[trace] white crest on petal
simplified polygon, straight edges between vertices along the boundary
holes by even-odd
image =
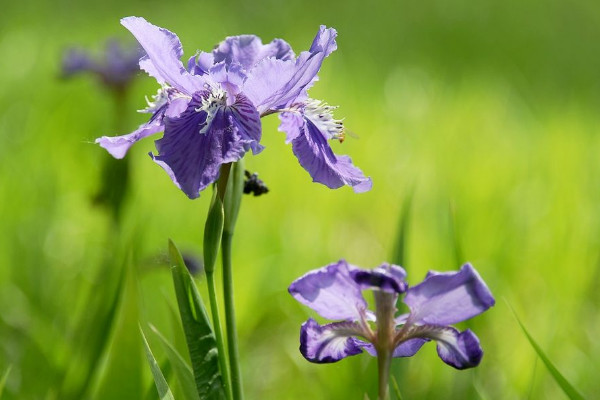
[[[217,89],[212,89],[209,93],[209,95],[202,99],[202,103],[201,106],[196,108],[194,111],[199,112],[203,111],[207,113],[206,121],[204,125],[198,133],[203,134],[207,132],[211,124],[211,122],[214,117],[219,109],[227,105],[227,96],[225,91],[219,88]]]
[[[327,139],[336,139],[343,143],[345,136],[345,132],[343,124],[343,120],[333,118],[333,111],[339,107],[335,106],[331,106],[324,102],[319,100],[307,99],[304,104],[304,115],[313,122],[318,129],[326,135]]]

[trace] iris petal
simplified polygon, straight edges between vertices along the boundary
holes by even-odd
[[[249,122],[237,120],[231,107],[220,107],[208,121],[206,111],[197,111],[201,106],[203,97],[209,96],[206,91],[195,95],[185,111],[177,118],[165,118],[165,133],[162,139],[156,141],[156,146],[159,151],[159,155],[152,155],[153,159],[166,170],[176,185],[190,198],[195,198],[199,196],[199,192],[218,179],[221,164],[236,161],[243,157],[247,149],[254,141],[248,138],[255,135],[256,122],[249,116]],[[210,124],[204,133],[199,133],[206,124]]]
[[[159,83],[167,83],[182,92],[191,95],[195,92],[202,89],[204,84],[204,79],[199,76],[193,76],[186,71],[180,59],[183,53],[181,43],[176,35],[166,29],[158,27],[148,22],[144,18],[138,17],[128,17],[121,20],[122,25],[126,27],[136,38],[147,54],[140,60],[140,67],[157,79]]]
[[[325,267],[309,272],[292,283],[288,289],[291,295],[301,303],[310,307],[322,316],[329,319],[360,320],[365,311],[367,304],[361,293],[361,290],[351,277],[350,272],[351,267],[344,259],[338,262],[330,264]]]
[[[478,366],[483,356],[483,351],[477,337],[472,331],[468,330],[461,332],[451,327],[445,327],[432,334],[431,338],[437,341],[437,351],[440,358],[447,364],[459,369],[464,369]]]
[[[309,172],[314,182],[319,182],[333,189],[346,185],[353,187],[354,191],[358,193],[367,191],[371,189],[372,183],[371,179],[365,176],[360,169],[353,165],[350,157],[335,155],[331,149],[324,134],[318,130],[316,126],[309,120],[305,119],[305,123],[301,127],[298,132],[288,132],[288,137],[295,137],[292,141],[292,149],[302,167]],[[284,129],[292,125],[282,125],[280,128]]]
[[[370,270],[358,269],[351,272],[351,275],[357,284],[363,289],[377,289],[392,293],[403,293],[406,289],[407,285],[404,281],[406,274],[405,270],[401,267],[391,264],[385,263],[378,267]]]
[[[138,141],[146,137],[164,130],[164,126],[162,123],[162,118],[153,118],[150,122],[140,125],[140,127],[132,133],[120,136],[113,137],[103,136],[95,140],[95,142],[108,151],[115,158],[120,159],[124,157],[131,146]]]
[[[265,58],[270,58],[286,60],[293,59],[294,54],[289,44],[281,39],[275,39],[268,44],[263,45],[261,39],[253,35],[241,35],[239,36],[228,37],[217,46],[213,52],[215,63],[223,61],[227,64],[234,62],[241,64],[245,69],[249,69]]]
[[[258,63],[251,71],[245,84],[244,91],[257,107],[260,113],[270,109],[279,109],[287,106],[298,98],[308,86],[312,83],[320,68],[324,59],[337,48],[335,40],[337,34],[334,29],[321,26],[309,51],[302,52],[295,61],[289,60],[285,61],[267,58]]]
[[[458,272],[442,273],[430,273],[422,283],[408,289],[404,301],[411,309],[410,322],[420,324],[448,325],[457,323],[473,317],[483,312],[494,305],[495,301],[489,289],[474,268],[469,264],[464,264]]]
[[[339,322],[320,326],[314,319],[310,319],[301,326],[300,343],[300,351],[307,360],[316,363],[329,363],[336,362],[346,357],[358,354],[362,352],[361,348],[351,336],[361,334],[356,324],[349,322]]]
[[[410,357],[416,354],[421,347],[428,341],[428,339],[418,338],[414,338],[405,341],[396,347],[392,355],[394,357]],[[373,356],[377,356],[376,350],[373,344],[357,339],[355,339],[355,343],[368,353]]]

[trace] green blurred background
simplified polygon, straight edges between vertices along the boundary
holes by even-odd
[[[128,156],[132,170],[132,186],[120,232],[111,227],[109,214],[91,204],[107,153],[92,142],[98,135],[116,135],[112,99],[93,79],[58,80],[62,51],[70,44],[100,50],[106,37],[131,38],[118,19],[134,14],[178,33],[188,57],[198,49],[209,50],[226,36],[252,32],[267,41],[281,36],[298,52],[307,49],[321,23],[338,29],[338,50],[327,59],[311,96],[340,106],[336,114],[356,136],[332,145],[338,154],[348,154],[374,181],[373,191],[358,195],[348,188],[330,190],[313,182],[298,164],[272,116],[263,119],[263,154],[246,157],[246,166],[266,181],[271,193],[260,198],[245,197],[234,242],[236,299],[245,388],[249,399],[359,399],[376,397],[376,360],[364,354],[329,365],[309,364],[298,353],[298,327],[312,312],[289,297],[285,288],[300,274],[343,257],[361,267],[373,267],[393,256],[402,206],[412,193],[404,261],[411,283],[418,283],[429,269],[453,270],[471,260],[498,299],[495,308],[459,327],[475,330],[486,353],[479,368],[459,372],[440,362],[431,343],[412,358],[395,360],[395,375],[405,399],[559,399],[566,398],[525,339],[506,302],[512,305],[537,341],[570,382],[590,398],[600,393],[600,291],[600,157],[600,8],[596,0],[422,1],[266,1],[176,2],[107,0],[102,2],[49,1],[4,2],[0,16],[0,294],[0,374],[11,366],[3,396],[7,399],[98,398],[156,398],[136,324],[140,321],[159,360],[166,358],[158,340],[147,327],[148,321],[181,347],[181,334],[171,315],[175,303],[166,256],[167,238],[172,238],[182,250],[198,256],[210,193],[191,202],[146,155],[154,149],[151,138],[135,146]],[[128,103],[128,130],[133,130],[147,116],[134,113],[157,88],[154,80],[140,73]],[[123,287],[118,291],[119,275],[126,270]]]

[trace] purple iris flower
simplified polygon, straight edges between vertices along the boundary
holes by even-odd
[[[359,269],[343,260],[310,272],[290,284],[289,291],[296,300],[312,308],[324,318],[342,321],[321,325],[311,318],[301,326],[300,351],[307,360],[317,363],[330,363],[365,351],[374,356],[411,357],[429,340],[437,341],[437,353],[444,362],[458,369],[463,369],[478,366],[483,354],[478,338],[468,329],[462,332],[450,326],[478,315],[494,305],[495,301],[490,291],[471,264],[464,264],[459,271],[443,273],[429,272],[423,282],[409,288],[405,281],[406,274],[403,268],[386,263],[372,270]],[[366,289],[374,290],[375,312],[369,311],[361,292]],[[400,294],[405,294],[403,301],[411,312],[396,316],[396,303]]]
[[[336,47],[334,29],[321,27],[309,50],[296,57],[288,43],[277,38],[265,46],[258,37],[251,35],[228,37],[210,53],[200,52],[190,58],[185,67],[180,59],[183,54],[181,43],[174,33],[151,24],[139,17],[127,17],[120,21],[134,35],[146,52],[139,62],[139,66],[160,83],[161,87],[143,112],[151,114],[150,120],[130,134],[116,137],[101,137],[95,141],[117,158],[122,158],[135,142],[152,134],[164,131],[163,137],[155,142],[159,155],[150,154],[154,161],[165,169],[175,184],[190,198],[196,198],[202,190],[218,179],[221,165],[239,160],[251,149],[255,155],[263,150],[260,140],[262,132],[260,117],[279,112],[281,120],[280,129],[286,132],[288,142],[292,142],[292,148],[300,163],[316,181],[334,189],[349,184],[357,193],[371,189],[371,180],[352,164],[349,157],[335,155],[327,142],[331,139],[343,140],[344,132],[342,122],[332,117],[333,106],[308,98],[307,90],[317,78],[317,73],[323,61]]]
[[[67,78],[80,73],[89,72],[95,74],[106,87],[118,90],[124,90],[139,72],[138,62],[143,53],[142,49],[137,46],[125,46],[113,39],[106,41],[106,46],[104,51],[100,57],[93,57],[88,51],[78,48],[71,48],[66,51],[63,57],[62,64],[62,73],[63,77]]]

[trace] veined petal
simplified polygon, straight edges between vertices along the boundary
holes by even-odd
[[[404,280],[406,276],[406,272],[401,266],[385,263],[378,267],[370,270],[358,269],[351,271],[351,276],[362,289],[376,289],[392,293],[402,293],[406,291],[407,285]]]
[[[244,141],[245,145],[252,149],[253,154],[258,154],[265,148],[260,143],[262,133],[260,116],[258,112],[251,102],[244,94],[241,93],[237,95],[234,103],[230,108],[233,117],[232,122],[237,128],[241,138]]]
[[[177,186],[190,198],[195,198],[199,196],[199,192],[218,179],[221,164],[236,161],[243,157],[249,143],[241,137],[239,126],[234,120],[233,113],[229,107],[223,107],[216,110],[209,120],[207,112],[202,110],[198,111],[201,107],[203,98],[210,95],[206,92],[195,94],[187,108],[178,118],[165,118],[165,133],[162,139],[156,141],[156,146],[160,155],[151,155],[154,160],[165,169]],[[209,124],[206,131],[200,131]]]
[[[131,146],[138,141],[148,136],[164,130],[164,126],[162,123],[162,117],[158,118],[152,118],[150,122],[143,124],[135,131],[129,134],[113,137],[103,136],[95,140],[95,142],[108,151],[115,158],[120,159],[124,157]]]
[[[447,325],[454,324],[478,315],[494,305],[495,301],[489,289],[474,268],[469,264],[464,264],[458,272],[440,273],[430,273],[421,284],[408,288],[404,301],[411,309],[410,322],[417,324],[426,324]]]
[[[240,63],[244,69],[249,70],[260,61],[266,58],[272,58],[286,60],[293,59],[294,54],[289,44],[281,39],[275,39],[268,44],[263,45],[261,39],[253,35],[242,35],[238,36],[228,37],[217,46],[213,52],[215,63],[223,61],[227,64],[234,63]]]
[[[357,321],[362,319],[366,309],[367,304],[361,293],[361,289],[350,276],[351,267],[344,259],[319,269],[311,271],[293,282],[288,289],[291,295],[301,303],[310,307],[322,316],[329,319],[340,319]]]
[[[295,137],[292,141],[292,149],[302,167],[307,170],[315,182],[321,183],[332,189],[338,188],[345,185],[352,186],[355,192],[359,193],[367,191],[371,189],[372,183],[371,179],[365,176],[360,169],[353,165],[349,156],[338,156],[334,154],[329,145],[326,138],[310,120],[304,119],[305,123],[301,127],[298,132],[288,132],[288,137]],[[296,125],[287,124],[279,126],[282,129],[290,127],[296,128]]]
[[[357,324],[350,322],[339,322],[320,326],[314,319],[310,319],[301,326],[300,341],[300,352],[307,360],[316,363],[329,363],[336,362],[346,357],[361,353],[362,349],[356,344],[352,336],[361,334]]]
[[[157,79],[159,83],[167,83],[185,94],[191,95],[195,92],[202,89],[204,84],[204,79],[199,76],[192,76],[184,67],[180,59],[183,53],[181,44],[177,36],[173,33],[163,28],[158,27],[148,22],[144,18],[136,17],[128,17],[121,20],[122,25],[126,27],[136,38],[146,52],[147,56],[143,57],[140,62],[140,67]]]
[[[269,58],[264,59],[255,66],[250,73],[244,87],[244,91],[251,100],[257,107],[260,113],[270,109],[279,109],[287,106],[296,100],[307,86],[313,81],[326,57],[337,48],[335,40],[337,34],[334,29],[321,26],[309,51],[302,52],[294,62],[290,60],[286,61]]]

